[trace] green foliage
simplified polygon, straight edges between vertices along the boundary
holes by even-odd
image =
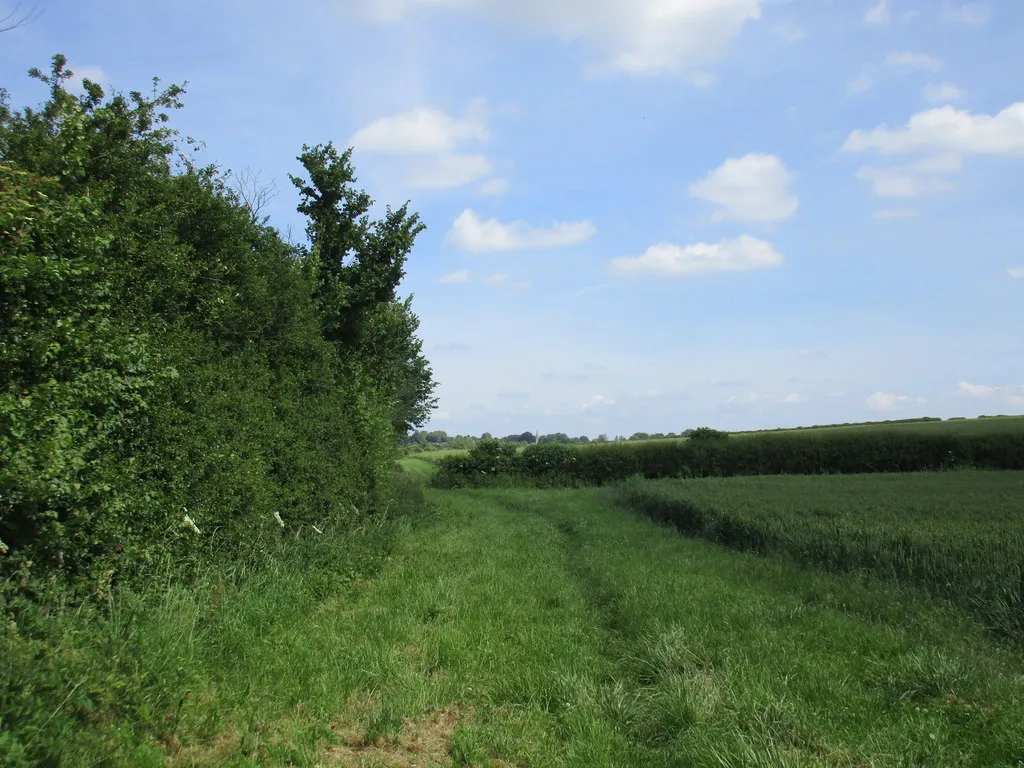
[[[1024,637],[1024,533],[1021,528],[1020,499],[1024,497],[1024,475],[1014,472],[961,472],[814,477],[709,478],[702,480],[629,480],[614,489],[620,501],[686,533],[737,549],[786,554],[800,562],[836,571],[867,571],[892,581],[911,585],[959,602],[997,632]]]
[[[0,576],[27,570],[26,584],[58,573],[86,580],[149,578],[155,562],[208,558],[212,552],[233,553],[262,533],[311,525],[350,525],[391,503],[397,437],[427,417],[434,385],[417,336],[418,320],[396,291],[409,250],[423,225],[403,207],[375,223],[365,215],[372,201],[354,188],[348,152],[339,157],[330,145],[306,151],[300,158],[311,178],[298,207],[310,217],[310,249],[292,247],[250,211],[215,167],[198,167],[186,156],[168,122],[184,91],[178,86],[109,97],[88,80],[80,97],[64,89],[72,74],[58,55],[49,73],[31,72],[50,92],[41,108],[0,109],[0,551]]]
[[[438,473],[433,481],[440,487],[460,487],[467,484],[482,486],[491,485],[520,471],[516,445],[493,439],[479,441],[468,453],[443,456],[437,461]]]
[[[605,484],[637,475],[649,478],[724,477],[739,475],[804,474],[846,474],[884,472],[907,472],[962,468],[995,469],[1024,469],[1024,429],[1006,430],[993,422],[994,428],[988,432],[920,431],[898,428],[849,431],[836,430],[758,434],[740,438],[728,438],[725,433],[709,430],[683,441],[622,441],[567,447],[558,476],[568,483]],[[454,460],[443,463],[435,481],[441,488],[475,484],[482,478],[469,464]],[[538,462],[526,462],[525,451],[502,466],[520,481],[552,479],[553,475]]]
[[[709,427],[700,427],[689,431],[687,437],[691,440],[703,441],[712,440],[718,440],[727,439],[729,436],[727,432],[720,431]]]

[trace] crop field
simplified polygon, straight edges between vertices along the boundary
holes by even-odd
[[[839,571],[862,571],[957,600],[994,628],[1013,635],[1024,631],[1024,472],[953,472],[861,475],[717,478],[627,482],[615,489],[623,503],[688,533],[736,548],[766,553],[783,553],[801,562]]]
[[[735,437],[771,434],[796,435],[810,433],[835,433],[839,434],[880,430],[928,434],[982,435],[1011,433],[1016,434],[1024,433],[1024,416],[987,416],[973,419],[957,418],[944,420],[875,422],[871,423],[756,431],[731,433]]]

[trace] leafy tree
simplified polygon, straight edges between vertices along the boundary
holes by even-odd
[[[312,247],[303,257],[307,271],[314,276],[316,301],[322,318],[324,337],[336,344],[342,360],[359,368],[366,360],[372,361],[374,387],[392,409],[391,421],[397,435],[405,435],[410,428],[423,424],[436,403],[431,369],[422,354],[422,344],[415,334],[420,323],[411,310],[411,297],[402,302],[397,299],[397,288],[404,275],[404,264],[418,234],[425,228],[416,213],[409,213],[407,204],[394,211],[389,206],[383,219],[373,223],[367,215],[374,202],[366,192],[353,189],[356,179],[351,163],[352,148],[340,154],[331,144],[304,147],[299,158],[310,180],[290,176],[302,199],[298,209],[310,219],[306,230]]]

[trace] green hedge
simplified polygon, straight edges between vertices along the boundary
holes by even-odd
[[[475,450],[464,456],[450,456],[439,461],[440,471],[435,481],[441,488],[494,484],[501,475],[517,481],[547,484],[605,484],[637,475],[652,479],[750,475],[807,474],[853,474],[883,472],[909,472],[961,468],[1024,470],[1024,432],[962,435],[951,432],[930,434],[878,429],[870,432],[838,433],[783,433],[734,438],[713,436],[708,439],[648,442],[627,442],[585,446],[531,445],[519,454],[509,454],[499,463],[487,463],[485,452]]]
[[[88,80],[81,96],[63,88],[72,75],[58,55],[49,74],[32,73],[50,88],[50,100],[39,108],[10,109],[0,93],[0,610],[6,593],[36,576],[102,583],[153,574],[157,564],[247,548],[263,532],[279,533],[279,518],[290,530],[345,526],[390,504],[399,432],[422,417],[433,385],[414,334],[417,320],[394,293],[419,224],[403,207],[374,224],[365,214],[373,200],[352,190],[353,170],[331,147],[306,150],[300,158],[312,182],[299,182],[301,198],[320,201],[309,209],[311,247],[290,245],[229,187],[230,176],[183,159],[166,113],[179,107],[180,88],[107,97]]]

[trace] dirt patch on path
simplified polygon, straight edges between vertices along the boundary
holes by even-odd
[[[421,717],[403,720],[400,734],[393,738],[382,737],[371,743],[366,743],[363,733],[341,733],[345,743],[328,749],[321,764],[321,768],[432,768],[451,765],[450,751],[453,733],[462,713],[454,706],[429,712]]]

